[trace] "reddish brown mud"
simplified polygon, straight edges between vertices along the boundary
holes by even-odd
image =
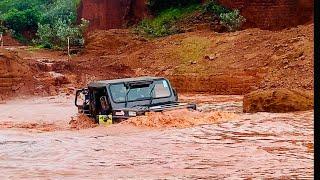
[[[77,110],[73,106],[74,96],[59,95],[61,96],[55,96],[39,98],[34,97],[32,98],[23,98],[25,99],[7,101],[0,105],[0,129],[13,128],[18,128],[22,129],[52,131],[67,129],[69,126],[69,122],[73,116],[76,116]]]
[[[43,179],[50,178],[57,179],[64,178],[87,179],[156,179],[161,178],[172,179],[253,178],[311,179],[313,175],[313,111],[277,114],[267,113],[246,114],[242,113],[241,96],[219,96],[199,95],[195,94],[191,97],[185,94],[182,99],[212,99],[216,101],[199,103],[199,108],[205,112],[195,112],[179,114],[176,118],[187,118],[181,122],[189,122],[194,118],[198,122],[201,118],[219,114],[213,110],[218,110],[227,115],[203,124],[189,124],[183,128],[171,126],[159,126],[162,128],[151,128],[135,126],[128,124],[119,124],[108,127],[99,126],[94,128],[78,130],[70,128],[71,117],[76,116],[76,108],[72,106],[73,97],[68,98],[57,96],[49,98],[14,100],[0,105],[1,110],[0,147],[0,160],[1,179],[37,178]],[[43,131],[37,127],[33,129],[22,127],[13,127],[3,126],[9,122],[15,124],[33,123],[53,125],[58,128],[51,132]],[[167,115],[157,114],[162,118],[167,118]],[[197,116],[188,118],[189,114]],[[174,117],[174,113],[168,117]]]
[[[313,48],[313,24],[309,24],[279,31],[269,31],[257,29],[248,29],[232,33],[216,33],[209,31],[201,31],[189,32],[151,40],[147,40],[138,36],[127,30],[115,30],[91,32],[86,39],[85,49],[79,55],[73,55],[69,61],[66,52],[58,51],[38,50],[27,47],[8,47],[0,52],[0,96],[15,96],[23,94],[40,95],[56,95],[63,92],[73,93],[74,87],[82,87],[94,80],[109,79],[147,75],[162,76],[167,77],[179,93],[185,92],[192,93],[206,93],[228,95],[242,95],[258,89],[283,88],[309,90],[313,90]]]
[[[0,179],[60,179],[64,178],[81,179],[219,179],[227,178],[258,179],[311,179],[313,175],[313,111],[277,114],[267,113],[245,114],[243,110],[242,96],[234,96],[234,94],[242,95],[256,89],[285,88],[292,89],[313,90],[313,24],[278,31],[268,31],[252,29],[231,33],[217,33],[204,31],[190,32],[152,40],[147,40],[131,33],[127,30],[98,31],[88,35],[86,47],[82,54],[75,55],[69,60],[65,52],[42,50],[36,50],[29,47],[8,47],[0,52],[0,170]],[[119,124],[108,127],[96,126],[90,119],[77,115],[73,94],[76,87],[82,87],[93,80],[140,76],[153,75],[168,77],[179,93],[181,101],[196,102],[200,112],[178,111],[163,113],[153,113],[143,117],[131,119],[126,123]],[[227,96],[215,96],[203,94],[181,94],[181,92],[222,94]],[[23,97],[23,95],[37,95],[32,97]]]
[[[129,124],[140,127],[161,128],[175,127],[176,128],[183,128],[192,127],[197,125],[210,124],[216,123],[220,121],[225,121],[236,117],[236,115],[231,113],[223,112],[204,112],[184,110],[173,110],[175,111],[161,112],[154,112],[148,113],[144,116],[132,118],[127,121],[123,122],[125,124]]]

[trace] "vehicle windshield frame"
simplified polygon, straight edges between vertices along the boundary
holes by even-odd
[[[146,101],[148,100],[149,102],[152,98],[153,100],[160,99],[168,98],[172,97],[173,93],[172,94],[172,89],[171,85],[168,80],[164,79],[154,79],[152,83],[150,84],[149,88],[153,86],[156,81],[166,81],[166,82],[168,86],[170,95],[169,96],[161,97],[153,97],[153,98],[151,97],[143,99],[130,100],[126,101],[126,100],[121,101],[117,101],[115,100],[113,95],[112,92],[111,87],[112,85],[116,85],[123,84],[125,87],[125,83],[127,82],[122,82],[109,84],[108,88],[108,92],[109,90],[111,100],[115,103],[120,103],[118,104],[122,103],[131,102]],[[134,82],[133,80],[132,82]]]

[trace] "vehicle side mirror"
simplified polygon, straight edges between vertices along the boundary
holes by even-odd
[[[83,102],[80,103],[80,105],[78,101],[81,95],[81,93],[82,95],[84,91],[82,90],[84,89],[78,89],[76,92],[75,98],[75,102],[74,102],[76,107],[81,108],[79,109],[83,108]],[[80,100],[82,100],[81,98]]]

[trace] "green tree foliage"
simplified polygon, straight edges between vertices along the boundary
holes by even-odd
[[[23,32],[36,32],[33,42],[47,48],[64,48],[67,44],[67,38],[70,37],[72,45],[79,45],[83,44],[83,34],[88,24],[88,21],[82,20],[82,24],[76,25],[77,15],[76,11],[79,0],[23,0],[25,1],[17,0],[0,0],[0,21],[3,25],[1,29],[8,29],[12,30],[15,37],[22,37]]]
[[[47,48],[63,48],[67,46],[67,38],[69,37],[72,45],[83,45],[84,41],[83,36],[85,29],[88,25],[88,21],[83,19],[80,25],[76,25],[77,13],[76,15],[77,4],[78,0],[76,1],[55,0],[53,3],[46,7],[46,12],[42,17],[38,25],[39,26],[37,34],[38,38],[35,42],[42,45]]]
[[[38,38],[34,41],[37,44],[39,44],[46,48],[62,49],[66,47],[68,38],[69,36],[71,45],[82,46],[84,43],[83,35],[88,25],[88,21],[82,19],[82,21],[80,25],[73,25],[61,19],[56,20],[53,24],[43,24],[43,25],[39,23],[39,26],[37,34]]]
[[[6,14],[2,16],[6,27],[13,30],[17,33],[22,33],[23,31],[31,29],[37,27],[37,24],[40,18],[40,12],[34,8],[32,8],[22,11],[20,11],[14,8],[14,9],[9,10]]]
[[[18,0],[0,0],[0,10],[1,14],[5,13],[14,8],[20,11],[23,11],[32,8],[36,8],[40,9],[45,5],[52,2],[52,0],[22,0],[24,1]]]
[[[0,20],[2,23],[2,29],[10,30],[14,36],[20,40],[24,40],[25,39],[21,34],[26,31],[33,29],[35,32],[37,28],[37,24],[40,19],[41,15],[41,11],[42,7],[48,2],[45,0],[26,0],[22,1],[18,0],[0,0]]]
[[[60,20],[66,20],[72,23],[74,23],[75,22],[77,18],[77,14],[76,11],[79,0],[54,0],[53,2],[49,4],[45,7],[45,11],[43,12],[43,16],[41,20],[41,23],[44,24],[52,24]]]

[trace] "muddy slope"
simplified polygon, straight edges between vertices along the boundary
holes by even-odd
[[[121,28],[125,27],[129,23],[135,23],[143,18],[147,16],[147,5],[145,0],[101,0],[97,1],[87,0],[81,0],[78,10],[78,20],[80,21],[81,18],[84,18],[90,21],[89,31],[98,29],[102,29],[102,30],[106,29]]]
[[[234,9],[239,9],[241,13],[247,20],[245,24],[246,27],[254,27],[271,30],[277,30],[295,26],[307,23],[312,21],[313,17],[314,0],[283,0],[279,1],[261,0],[219,0],[219,2],[227,7]]]
[[[292,90],[284,89],[276,89],[274,90],[270,90],[260,91],[262,90],[255,91],[245,95],[243,101],[243,111],[251,113],[262,112],[284,113],[288,112],[312,110],[314,107],[314,101],[313,92],[307,91]]]
[[[244,94],[257,89],[265,89],[281,87],[307,89],[313,89],[313,24],[307,25],[280,31],[269,31],[257,29],[248,29],[243,31],[232,33],[216,33],[208,31],[199,31],[180,34],[153,40],[147,40],[132,34],[128,30],[96,31],[90,34],[84,53],[76,60],[89,68],[97,65],[101,67],[110,67],[111,73],[113,69],[119,68],[118,75],[123,76],[155,75],[168,77],[179,92],[210,92],[216,94]],[[101,75],[97,78],[103,78]],[[103,76],[107,79],[107,75]]]
[[[184,33],[162,38],[148,40],[131,33],[131,30],[119,30],[97,31],[89,33],[84,51],[68,60],[67,55],[63,52],[40,50],[31,50],[25,47],[13,47],[8,50],[1,50],[0,62],[1,78],[1,92],[12,94],[22,93],[41,95],[55,95],[61,92],[74,93],[74,87],[82,87],[94,80],[121,78],[145,75],[162,76],[167,77],[179,92],[201,92],[225,95],[235,94],[242,95],[258,89],[283,88],[313,90],[313,24],[304,26],[280,31],[269,31],[257,29],[252,29],[231,33],[215,33],[211,31],[200,31]]]
[[[314,2],[311,0],[283,0],[279,1],[261,0],[218,0],[219,3],[229,8],[235,9],[239,9],[241,13],[246,19],[245,28],[250,28],[254,27],[271,30],[277,30],[304,24],[312,21],[313,17],[313,12]],[[135,23],[148,15],[147,1],[143,0],[102,0],[98,1],[82,0],[78,9],[78,19],[84,18],[90,21],[90,25],[89,29],[90,31],[98,29],[107,30],[105,29],[119,28],[123,28],[129,23]],[[207,0],[202,0],[200,1],[204,2]]]
[[[32,89],[34,85],[33,74],[33,73],[30,67],[13,51],[6,50],[4,49],[0,49],[0,99],[11,95],[17,93],[23,93],[28,92],[30,88]]]

